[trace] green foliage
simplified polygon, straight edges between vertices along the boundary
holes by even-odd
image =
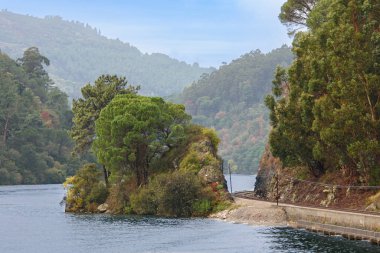
[[[178,217],[196,215],[205,215],[209,213],[211,209],[211,199],[206,199],[203,193],[201,184],[197,176],[193,172],[176,171],[169,173],[161,174],[154,177],[148,185],[141,189],[135,194],[131,196],[131,207],[133,211],[139,214],[151,214],[167,216],[174,216]]]
[[[191,65],[171,58],[164,54],[155,53],[151,54],[144,54],[135,47],[118,39],[108,39],[100,34],[99,30],[88,25],[73,21],[65,21],[56,16],[49,16],[42,19],[30,16],[16,14],[6,11],[0,11],[0,18],[0,33],[1,50],[17,58],[25,47],[32,45],[38,46],[50,60],[48,71],[56,84],[72,98],[80,97],[80,89],[85,83],[95,80],[98,76],[108,73],[128,76],[131,83],[142,85],[142,93],[147,95],[166,96],[180,92],[185,86],[198,79],[202,73],[211,72],[212,68],[200,68],[198,64]]]
[[[285,82],[288,94],[276,93],[276,97],[267,97],[267,106],[271,111],[271,117],[273,128],[270,138],[271,149],[274,155],[279,157],[285,165],[291,166],[300,165],[307,165],[316,176],[327,170],[343,169],[355,175],[359,175],[362,183],[379,184],[379,172],[380,146],[378,141],[379,137],[380,113],[380,98],[378,94],[380,89],[379,54],[380,37],[378,31],[380,20],[380,8],[378,4],[362,0],[358,1],[354,0],[343,1],[339,0],[326,1],[322,0],[316,2],[307,19],[309,31],[296,33],[292,49],[297,57],[287,72],[288,77]],[[276,78],[277,86],[284,88]],[[289,0],[285,5],[295,2]]]
[[[118,77],[114,75],[102,75],[96,80],[94,85],[88,84],[81,89],[82,97],[84,97],[73,101],[73,125],[71,131],[71,135],[75,143],[74,153],[86,153],[90,148],[95,136],[95,121],[97,120],[102,109],[108,105],[115,96],[122,94],[136,94],[140,87],[127,86],[127,82],[125,77]]]
[[[196,173],[199,172],[202,167],[202,163],[200,157],[199,153],[194,150],[189,151],[186,155],[182,160],[180,164],[180,167],[182,170]]]
[[[175,147],[184,137],[184,128],[188,123],[190,118],[185,112],[183,106],[165,102],[162,98],[146,97],[129,94],[127,95],[120,95],[116,97],[101,111],[100,116],[96,122],[96,132],[97,138],[94,143],[93,148],[97,157],[99,162],[111,170],[111,172],[117,175],[124,175],[128,172],[135,173],[138,185],[146,183],[151,163],[161,158],[166,152]]]
[[[193,216],[205,216],[211,212],[212,210],[212,202],[208,199],[200,199],[202,200],[195,201],[192,205],[192,210]]]
[[[72,212],[95,211],[98,205],[104,203],[108,194],[104,182],[101,181],[102,175],[101,171],[97,168],[96,164],[86,164],[80,169],[79,169],[76,175],[72,177],[67,178],[64,184],[65,188],[67,188],[66,205],[66,210]]]
[[[287,26],[289,30],[289,34],[293,34],[299,29],[303,27],[307,26],[308,17],[314,6],[318,0],[287,0],[281,8],[281,12],[279,16],[280,21]]]
[[[71,166],[77,161],[69,155],[73,144],[66,131],[71,127],[71,114],[66,94],[52,86],[52,82],[44,69],[44,65],[49,63],[48,59],[40,54],[37,48],[33,47],[26,50],[24,56],[18,60],[19,64],[4,54],[0,54],[0,171],[2,175],[0,184],[26,184],[49,183],[63,183],[65,177],[73,174],[75,169]],[[76,168],[80,166],[79,161]]]
[[[232,205],[230,201],[220,201],[222,202],[218,202],[218,204],[213,208],[213,212],[220,212],[227,209],[231,207],[231,205]]]
[[[220,141],[219,137],[218,137],[216,132],[215,129],[207,128],[203,128],[202,130],[202,134],[206,136],[210,139],[214,150],[217,152]]]
[[[243,173],[253,173],[258,167],[259,161],[265,146],[269,129],[268,112],[263,104],[263,97],[270,92],[273,73],[277,65],[288,66],[293,58],[289,47],[284,46],[267,54],[264,54],[257,50],[244,55],[228,64],[223,66],[218,70],[210,74],[203,75],[200,80],[184,90],[177,100],[185,104],[187,110],[193,117],[193,122],[202,125],[215,128],[221,140],[221,144],[219,150],[219,154],[226,160],[234,160],[238,167],[238,172]]]
[[[130,204],[131,212],[133,212],[140,215],[156,215],[158,211],[159,200],[158,199],[157,193],[158,189],[154,189],[152,188],[154,187],[150,186],[148,187],[144,187],[138,190],[138,192],[131,195],[130,200]]]

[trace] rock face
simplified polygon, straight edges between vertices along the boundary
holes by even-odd
[[[104,203],[105,204],[102,204],[97,207],[97,211],[101,213],[103,213],[107,212],[109,207],[108,204]]]
[[[198,173],[198,175],[204,183],[209,184],[215,182],[221,183],[223,184],[225,183],[225,179],[221,169],[217,168],[216,168],[213,166],[204,166]]]
[[[281,169],[282,165],[278,158],[273,157],[269,149],[269,146],[267,145],[264,153],[261,159],[258,172],[256,179],[255,186],[255,195],[260,198],[267,199],[271,197],[272,189],[275,182],[275,177],[276,171]]]
[[[356,189],[352,189],[349,185],[357,185],[349,175],[346,176],[339,170],[328,172],[318,177],[313,174],[310,169],[304,166],[290,167],[283,167],[281,161],[273,156],[267,146],[260,163],[260,165],[256,180],[255,191],[255,196],[268,200],[275,201],[277,196],[280,202],[315,206],[318,207],[341,208],[351,209],[363,211],[380,211],[380,192],[372,190]],[[347,184],[347,187],[337,187],[337,185],[343,186]],[[278,174],[278,183],[277,180],[277,172]],[[278,189],[278,196],[277,195],[277,187]]]
[[[323,190],[323,194],[324,192],[326,195],[326,199],[321,201],[321,205],[327,207],[331,205],[335,200],[336,196],[336,188],[335,186],[333,187],[325,187],[327,188]]]
[[[217,183],[223,185],[224,188],[227,189],[227,184],[223,174],[222,167],[222,162],[221,158],[217,155],[217,151],[210,138],[204,135],[201,140],[191,144],[179,165],[181,170],[193,171],[197,173],[202,183],[207,184]]]

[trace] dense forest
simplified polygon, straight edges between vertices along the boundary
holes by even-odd
[[[187,110],[193,117],[193,122],[203,125],[215,128],[221,138],[220,155],[224,158],[226,163],[229,162],[234,170],[240,173],[253,173],[257,170],[260,158],[263,152],[269,131],[269,114],[264,105],[264,97],[271,92],[273,73],[278,65],[285,67],[289,65],[293,58],[290,48],[284,45],[283,47],[266,54],[256,50],[244,55],[228,64],[220,67],[220,69],[210,74],[204,74],[199,81],[184,89],[183,93],[175,99],[185,104]]]
[[[0,184],[26,184],[49,183],[60,183],[68,176],[72,175],[81,164],[80,160],[71,156],[71,151],[73,144],[67,132],[71,127],[72,113],[68,105],[67,95],[54,86],[43,66],[49,65],[49,60],[40,54],[37,48],[26,49],[23,56],[16,61],[11,59],[4,53],[0,53],[0,180]]]
[[[372,185],[380,185],[380,32],[380,4],[376,1],[352,0],[289,1],[284,4],[280,18],[295,34],[292,49],[296,57],[289,69],[277,69],[272,96],[266,97],[266,103],[271,112],[270,118],[273,129],[270,135],[270,145],[273,155],[279,158],[284,166],[292,169],[295,175],[302,175],[303,179],[307,177],[328,180],[327,175],[337,175],[329,179],[338,180],[343,184]],[[302,172],[303,167],[307,169],[308,173]],[[303,26],[302,30],[295,30]],[[342,182],[343,177],[348,180]]]
[[[129,82],[142,87],[141,93],[148,95],[165,96],[181,92],[183,88],[199,78],[201,74],[211,72],[211,68],[200,68],[197,63],[192,65],[173,59],[166,55],[158,53],[144,54],[134,47],[117,39],[108,39],[100,34],[99,30],[84,23],[64,21],[61,17],[49,16],[43,19],[30,16],[16,14],[6,11],[0,11],[0,49],[12,57],[18,58],[26,48],[33,46],[38,47],[44,56],[50,59],[51,65],[46,69],[58,87],[68,94],[70,98],[76,98],[80,96],[80,88],[86,83],[92,82],[99,76],[103,74],[117,74],[129,77]]]

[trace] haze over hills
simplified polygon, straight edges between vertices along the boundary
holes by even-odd
[[[201,74],[211,72],[213,68],[202,68],[196,63],[191,65],[171,58],[167,55],[158,53],[150,54],[144,54],[135,47],[119,40],[109,39],[101,35],[100,31],[86,24],[72,21],[66,21],[56,16],[48,16],[43,19],[25,15],[17,14],[2,10],[0,14],[0,49],[14,58],[21,57],[24,50],[32,46],[38,47],[43,55],[50,59],[50,65],[47,70],[57,86],[71,97],[77,98],[80,94],[80,89],[85,83],[92,82],[101,74],[116,74],[126,76],[130,84],[141,85],[141,93],[146,95],[165,96],[181,92],[183,88],[199,78]]]
[[[203,75],[201,79],[184,90],[184,92],[177,98],[177,102],[184,103],[188,111],[193,117],[193,121],[202,125],[210,127],[215,127],[221,139],[220,154],[226,162],[232,160],[232,166],[238,173],[254,173],[257,168],[266,143],[269,130],[269,125],[268,112],[264,104],[264,98],[271,90],[275,67],[279,65],[287,66],[291,63],[293,56],[289,47],[283,46],[282,48],[276,49],[269,53],[265,54],[257,50],[246,54],[228,64],[223,66],[218,70],[209,74]]]
[[[216,128],[222,140],[220,152],[225,161],[233,160],[233,166],[239,173],[251,173],[255,171],[260,157],[263,151],[269,130],[268,115],[263,102],[264,96],[270,92],[271,88],[274,70],[277,65],[288,66],[293,58],[289,48],[285,46],[266,54],[256,50],[244,55],[228,64],[221,66],[219,70],[211,68],[202,68],[195,64],[191,65],[171,58],[163,54],[145,54],[129,44],[118,40],[106,39],[97,29],[83,23],[65,21],[61,18],[50,16],[43,19],[25,15],[16,14],[6,11],[0,11],[0,49],[9,54],[14,58],[21,57],[24,50],[31,46],[36,46],[50,61],[50,65],[47,70],[57,86],[71,97],[75,98],[80,96],[80,88],[85,84],[93,81],[102,74],[116,74],[126,76],[130,84],[142,86],[141,93],[146,95],[167,96],[181,92],[189,84],[194,83],[184,90],[182,94],[177,96],[176,101],[185,104],[188,112],[192,114],[195,123]]]

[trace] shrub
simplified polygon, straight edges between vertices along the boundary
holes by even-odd
[[[171,216],[192,216],[192,207],[193,203],[197,200],[201,192],[201,184],[198,178],[193,173],[189,172],[176,171],[170,174],[162,175],[162,178],[158,178],[156,182],[160,182],[162,189],[158,196],[159,203],[158,208],[158,214],[162,215]]]
[[[212,144],[215,151],[216,152],[217,152],[220,141],[219,137],[218,137],[216,132],[215,129],[211,128],[203,128],[202,130],[202,134],[208,137],[210,140]]]
[[[180,165],[181,170],[184,170],[190,172],[198,173],[202,167],[201,160],[198,153],[194,150],[193,150],[186,154],[186,155],[181,162]]]
[[[75,176],[67,178],[64,185],[67,190],[66,203],[66,211],[73,212],[89,211],[93,211],[96,206],[103,203],[107,197],[107,190],[102,180],[101,181],[102,175],[101,171],[97,168],[95,164],[85,164],[77,173]]]
[[[145,186],[130,196],[130,207],[127,209],[132,209],[135,214],[142,214],[180,217],[189,216],[204,216],[210,213],[213,207],[212,206],[215,201],[212,192],[203,188],[199,179],[194,173],[183,171],[174,171],[176,172],[164,173],[156,176]]]
[[[146,187],[142,188],[137,192],[131,195],[130,200],[131,211],[137,214],[142,215],[154,215],[157,213],[157,209],[158,207],[156,194],[151,187]]]
[[[195,201],[192,206],[192,212],[193,216],[205,216],[209,214],[212,209],[212,205],[210,200],[208,199],[200,199],[202,200]]]

